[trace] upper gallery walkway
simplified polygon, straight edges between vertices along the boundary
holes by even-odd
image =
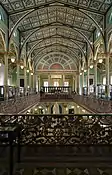
[[[74,102],[79,105],[86,109],[88,109],[94,113],[112,113],[112,101],[110,100],[109,100],[98,98],[91,96],[80,95],[75,92],[72,91],[72,87],[62,87],[64,86],[55,87],[49,86],[51,87],[41,87],[41,89],[38,93],[34,90],[27,91],[27,93],[24,89],[21,93],[18,94],[18,93],[13,94],[13,96],[7,99],[1,98],[0,107],[0,113],[2,113],[7,114],[5,113],[11,114],[16,113],[16,114],[20,113],[24,113],[27,110],[35,105],[40,102],[44,102],[63,101]]]

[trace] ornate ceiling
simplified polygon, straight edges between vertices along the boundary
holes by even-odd
[[[112,0],[0,0],[1,5],[4,7],[9,15],[12,22],[10,25],[11,30],[14,26],[19,29],[21,37],[21,51],[26,45],[27,51],[27,57],[33,57],[37,64],[38,60],[48,53],[53,52],[61,52],[66,54],[70,57],[78,61],[82,59],[87,59],[87,49],[92,51],[93,47],[93,32],[98,29],[103,34],[104,24],[103,26],[104,17],[106,13],[112,5]]]

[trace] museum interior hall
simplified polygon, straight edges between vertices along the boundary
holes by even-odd
[[[0,175],[112,175],[112,0],[0,0]]]

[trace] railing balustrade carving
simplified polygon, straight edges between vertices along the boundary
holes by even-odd
[[[96,113],[112,113],[112,101],[105,100],[103,99],[98,99],[93,97],[87,96],[77,95],[79,94],[74,94],[72,93],[71,95],[75,103],[79,104],[80,105],[84,106],[92,111]]]
[[[3,114],[7,113],[11,114],[16,113],[16,114],[22,111],[31,106],[35,105],[40,99],[40,98],[39,94],[35,94],[27,96],[16,98],[18,99],[13,99],[6,101],[0,102],[0,113],[5,113]]]
[[[21,134],[21,144],[29,144],[50,145],[78,145],[83,144],[81,145],[93,144],[91,145],[100,144],[112,144],[112,115],[95,115],[91,114],[89,115],[25,115],[1,116],[0,119],[0,123],[1,127],[6,121],[9,125],[11,123],[18,124],[20,125],[22,129]]]

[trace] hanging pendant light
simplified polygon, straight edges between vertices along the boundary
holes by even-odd
[[[93,67],[93,65],[90,65],[90,69],[94,68]]]
[[[23,65],[20,66],[22,70],[24,67]]]
[[[11,58],[11,62],[14,63],[15,61],[15,57],[13,55]]]
[[[99,63],[102,63],[103,61],[103,59],[99,59]]]

